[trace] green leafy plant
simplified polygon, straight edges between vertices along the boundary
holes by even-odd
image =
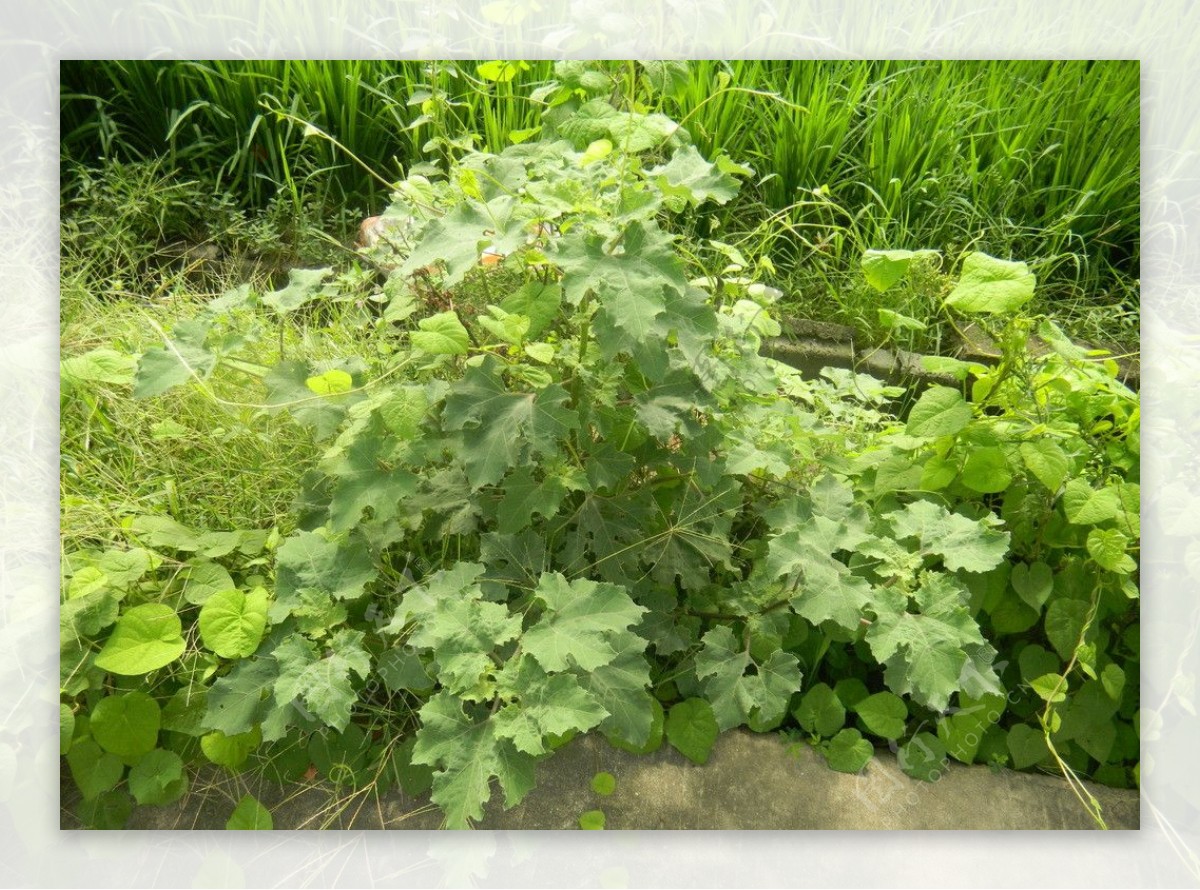
[[[878,491],[914,487],[933,493],[956,510],[980,503],[996,506],[1009,534],[1010,560],[970,580],[970,603],[988,636],[1008,651],[1007,687],[1032,693],[1008,709],[1019,721],[1008,730],[1007,747],[1013,765],[1053,764],[1061,770],[1100,820],[1098,807],[1075,778],[1078,771],[1119,786],[1134,780],[1137,761],[1136,697],[1125,683],[1138,672],[1138,586],[1140,412],[1137,395],[1118,380],[1118,365],[1101,350],[1086,350],[1069,341],[1052,321],[1022,315],[1037,283],[1025,265],[976,253],[968,255],[943,304],[953,324],[965,315],[989,330],[999,347],[999,359],[991,366],[945,359],[927,360],[930,368],[962,379],[963,387],[932,386],[912,405],[903,434],[876,456],[878,467],[866,477]],[[987,720],[954,715],[939,722],[939,733],[951,756],[969,761],[989,737],[998,738],[1005,701],[980,699],[968,709],[988,713]],[[901,276],[911,256],[889,257]]]
[[[325,449],[301,482],[297,528],[271,543],[273,577],[230,574],[220,559],[262,551],[265,532],[200,532],[163,517],[142,517],[130,529],[151,551],[136,577],[107,574],[102,556],[73,570],[65,590],[79,668],[63,696],[136,728],[137,751],[109,751],[77,715],[67,758],[83,793],[118,816],[124,766],[150,743],[151,705],[166,714],[185,695],[189,717],[170,717],[214,765],[242,770],[264,750],[298,750],[339,785],[428,789],[454,829],[483,820],[496,783],[508,807],[535,786],[537,764],[576,734],[595,731],[627,750],[651,750],[665,740],[697,765],[707,760],[719,732],[742,726],[758,733],[796,725],[838,771],[857,772],[870,762],[876,740],[897,745],[908,773],[932,780],[947,754],[965,761],[995,756],[995,733],[1020,736],[1022,761],[1037,747],[1018,730],[1033,731],[1053,759],[1085,768],[1099,714],[1116,713],[1131,663],[1117,648],[1130,640],[1133,483],[1114,478],[1136,471],[1136,418],[1108,371],[1070,357],[1069,343],[1039,359],[1016,337],[1029,323],[1015,313],[1033,286],[1026,269],[973,255],[946,306],[1010,318],[1004,360],[996,368],[941,362],[972,385],[925,390],[903,423],[882,413],[886,390],[852,375],[813,382],[759,353],[763,337],[778,331],[771,290],[696,274],[671,226],[731,197],[746,169],[727,161],[707,162],[667,116],[603,98],[612,83],[567,65],[547,90],[541,137],[492,154],[465,152],[439,181],[412,174],[385,215],[408,234],[379,251],[391,271],[375,295],[374,353],[319,362],[283,354],[275,336],[340,291],[324,271],[296,275],[283,290],[232,289],[139,359],[134,393],[151,399],[187,383],[214,397],[222,374],[250,374],[265,388],[258,409],[291,414]],[[162,550],[187,569],[156,603],[130,594]],[[1021,663],[998,658],[997,642],[1040,621],[1047,649]],[[155,674],[147,702],[112,684]],[[672,88],[669,75],[637,81],[639,89]],[[1008,699],[1025,681],[1040,705]],[[1078,686],[1062,700],[1051,673]]]

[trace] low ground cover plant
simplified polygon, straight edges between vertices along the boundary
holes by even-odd
[[[281,289],[252,283],[229,289],[134,358],[92,351],[64,363],[64,379],[127,381],[135,398],[155,401],[185,390],[263,417],[290,416],[316,443],[290,518],[270,527],[197,527],[164,510],[128,509],[120,541],[70,551],[64,560],[62,749],[90,824],[121,826],[134,806],[177,801],[195,762],[296,780],[311,767],[346,789],[429,791],[451,828],[477,824],[496,792],[511,807],[535,786],[538,764],[578,733],[600,732],[617,747],[648,752],[666,743],[701,764],[722,730],[783,731],[821,751],[834,770],[861,771],[879,746],[892,746],[909,775],[931,781],[953,760],[1061,771],[1102,821],[1078,776],[1123,786],[1137,781],[1138,408],[1110,361],[1074,346],[1053,323],[1025,315],[1037,282],[1025,264],[971,251],[948,282],[938,311],[990,327],[1004,355],[994,367],[934,357],[929,368],[960,382],[923,390],[902,419],[894,413],[899,390],[847,371],[812,380],[759,353],[763,339],[779,334],[777,293],[737,269],[698,267],[696,233],[710,209],[730,202],[751,170],[724,155],[707,160],[673,119],[613,102],[605,82],[571,67],[547,91],[539,136],[497,153],[461,151],[443,178],[412,174],[398,186],[370,259],[381,278],[297,268]],[[315,358],[293,342],[334,306],[364,327],[357,353]],[[913,251],[870,251],[861,263],[868,286],[884,291],[914,272]],[[239,805],[231,827],[268,825],[252,799]],[[248,381],[260,395],[229,398],[229,378]]]

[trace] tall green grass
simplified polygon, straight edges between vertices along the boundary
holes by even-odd
[[[758,166],[758,197],[774,211],[795,205],[794,221],[808,224],[820,219],[819,204],[841,207],[839,233],[861,247],[939,248],[953,257],[968,247],[1026,259],[1065,299],[1125,286],[1117,278],[1136,279],[1139,273],[1139,67],[1137,62],[1040,61],[832,61],[695,62],[689,92],[678,104],[683,114],[712,94],[725,72],[736,83],[765,85],[798,106],[730,92],[702,108],[688,123],[694,137],[709,153],[718,148]]]
[[[1135,61],[698,60],[690,63],[687,87],[660,102],[662,109],[683,122],[706,155],[721,151],[755,166],[758,177],[722,214],[725,231],[768,244],[801,287],[821,263],[850,270],[863,248],[874,247],[937,248],[952,262],[968,249],[1023,259],[1038,273],[1044,298],[1073,312],[1111,306],[1136,313],[1139,270],[1139,64]],[[63,62],[63,154],[71,158],[164,156],[171,166],[210,178],[258,207],[280,194],[298,207],[306,201],[378,211],[387,200],[386,184],[417,164],[446,157],[470,142],[493,151],[507,146],[515,131],[536,127],[542,108],[529,94],[553,76],[552,62],[529,62],[500,83],[482,78],[476,62],[338,61],[215,61]],[[629,83],[630,62],[606,63],[616,84]],[[767,236],[759,224],[766,217],[777,227]],[[330,138],[314,137],[308,123]]]
[[[504,147],[512,130],[536,126],[540,111],[515,82],[489,83],[473,76],[474,64],[346,60],[186,61],[136,61],[62,62],[61,130],[64,157],[82,163],[104,157],[139,161],[162,157],[169,166],[211,179],[217,188],[239,194],[249,206],[264,207],[280,190],[299,204],[303,195],[327,201],[387,202],[386,183],[402,178],[407,168],[433,155],[427,145],[431,137],[478,132],[484,144]],[[549,63],[533,63],[538,74],[549,75]]]

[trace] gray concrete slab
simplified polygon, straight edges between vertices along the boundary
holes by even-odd
[[[667,746],[645,757],[616,750],[595,733],[575,740],[538,766],[536,788],[515,808],[505,811],[497,788],[480,829],[575,829],[583,812],[599,809],[606,814],[606,829],[943,829],[1092,829],[1096,826],[1063,777],[951,764],[935,783],[920,782],[903,774],[889,751],[878,752],[860,775],[833,772],[808,745],[789,743],[778,734],[722,733],[707,764],[698,767]],[[250,791],[272,810],[275,828],[435,829],[441,825],[440,812],[425,799],[411,799],[396,791],[380,799],[319,783],[283,788],[264,781],[248,785],[244,777],[215,777],[196,786],[179,804],[161,808],[138,808],[131,828],[156,829],[222,828],[240,795]],[[1139,793],[1088,784],[1112,829],[1139,828]],[[592,776],[604,770],[616,777],[616,789],[609,797],[591,790]]]

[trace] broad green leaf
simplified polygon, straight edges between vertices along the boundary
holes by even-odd
[[[263,378],[266,394],[265,403],[277,409],[285,409],[300,423],[312,429],[318,442],[333,435],[345,417],[348,407],[363,398],[363,393],[352,391],[338,395],[316,396],[307,386],[308,379],[319,374],[317,370],[308,360],[288,360],[277,363]],[[339,364],[338,368],[353,376],[362,372],[362,366],[347,360]]]
[[[109,348],[104,347],[64,359],[60,363],[60,376],[65,390],[80,384],[91,383],[104,383],[116,385],[128,385],[132,383],[136,362],[134,358]]]
[[[379,407],[378,411],[388,431],[401,439],[408,440],[418,438],[420,434],[420,426],[430,408],[429,397],[423,388],[415,386],[397,386],[392,389],[391,397]]]
[[[838,698],[847,710],[853,711],[859,703],[868,697],[870,693],[861,679],[851,677],[839,680],[834,686],[834,690]]]
[[[66,757],[73,778],[85,800],[91,800],[112,789],[120,782],[124,769],[122,762],[117,756],[102,750],[96,742],[89,738],[83,738],[75,741]]]
[[[329,506],[330,516],[329,529],[335,532],[346,532],[358,525],[364,510],[370,509],[375,520],[385,521],[397,517],[401,503],[416,494],[419,481],[417,477],[399,464],[394,455],[396,443],[385,431],[381,417],[372,419],[344,452],[324,462],[322,467],[333,479],[333,491]]]
[[[1128,553],[1129,539],[1118,530],[1093,528],[1089,532],[1086,543],[1088,552],[1100,567],[1119,574],[1128,574],[1136,570],[1137,564]]]
[[[197,542],[197,552],[204,557],[220,557],[236,551],[246,556],[256,556],[264,549],[270,532],[262,529],[242,529],[235,531],[210,531],[202,533]]]
[[[1012,585],[1020,598],[1032,608],[1040,612],[1053,591],[1054,577],[1051,568],[1044,562],[1039,560],[1031,564],[1019,563],[1014,565],[1010,576]]]
[[[818,626],[825,621],[831,621],[846,630],[857,630],[863,617],[863,611],[870,603],[870,583],[862,578],[852,575],[837,561],[827,559],[810,561],[799,585],[797,595],[791,599],[790,604],[797,614]]]
[[[799,705],[791,712],[804,731],[826,737],[830,737],[843,727],[845,719],[845,708],[834,693],[833,689],[824,683],[817,683],[804,694]]]
[[[526,225],[530,215],[513,212],[521,209],[515,196],[500,194],[484,203],[478,200],[467,200],[426,226],[419,241],[401,267],[402,275],[412,275],[436,263],[445,265],[444,286],[450,288],[458,284],[470,271],[478,266],[481,251],[490,247],[497,253],[506,255],[524,245],[527,235]],[[482,191],[491,191],[500,187],[492,183],[494,169],[484,177],[476,177]],[[509,187],[513,193],[520,184],[516,182]]]
[[[677,99],[683,95],[693,80],[689,67],[689,62],[681,60],[648,60],[641,63],[644,79],[656,93]]]
[[[530,322],[526,337],[531,339],[536,338],[558,318],[562,297],[562,288],[557,284],[547,284],[537,281],[529,281],[502,301],[500,307],[507,312],[525,316]]]
[[[332,369],[321,374],[307,378],[305,384],[311,391],[319,395],[339,395],[349,392],[354,386],[353,377],[345,371],[338,369]]]
[[[1122,668],[1115,664],[1111,663],[1103,669],[1100,679],[1103,689],[1114,702],[1120,704],[1126,683],[1126,676]]]
[[[925,462],[923,466],[921,481],[921,488],[925,490],[936,491],[946,488],[959,476],[960,468],[957,460],[952,456],[947,458],[933,453]]]
[[[1024,682],[1029,683],[1035,678],[1048,674],[1058,673],[1062,664],[1055,654],[1048,651],[1039,645],[1033,644],[1023,648],[1018,658],[1018,663],[1021,677]]]
[[[1070,699],[1062,718],[1062,726],[1054,740],[1073,741],[1102,764],[1108,761],[1117,737],[1116,728],[1116,718],[1117,704],[1098,680],[1085,680],[1083,685]]]
[[[216,363],[216,356],[205,347],[210,322],[201,319],[195,319],[177,324],[167,347],[151,347],[141,357],[134,380],[133,391],[134,398],[145,398],[159,395],[174,387],[189,382],[195,376],[204,379],[211,373]]]
[[[1012,766],[1016,769],[1024,769],[1034,765],[1049,757],[1049,752],[1044,735],[1040,729],[1036,729],[1024,724],[1018,724],[1009,730],[1007,738],[1008,749],[1012,757]]]
[[[132,531],[148,545],[155,548],[163,548],[185,552],[193,552],[199,549],[201,534],[169,517],[152,515],[141,515],[134,518],[131,527]]]
[[[1056,493],[1062,485],[1069,471],[1069,462],[1065,453],[1057,442],[1049,439],[1043,439],[1020,443],[1019,451],[1027,469],[1052,493]]]
[[[873,745],[855,728],[844,728],[831,739],[822,745],[822,751],[830,768],[836,771],[847,773],[859,773],[870,761],[874,752]]]
[[[1067,483],[1063,496],[1062,501],[1067,518],[1075,525],[1096,525],[1118,517],[1122,509],[1121,501],[1117,489],[1113,486],[1106,486],[1096,490],[1085,480],[1076,479]]]
[[[495,737],[510,739],[517,750],[535,756],[546,753],[548,737],[586,731],[599,725],[609,714],[570,674],[548,675],[533,663],[522,660],[514,688],[518,699],[502,707],[493,717]]]
[[[943,575],[928,575],[913,596],[920,610],[916,613],[908,612],[908,596],[891,589],[878,588],[874,604],[879,616],[867,631],[866,640],[877,660],[888,667],[884,677],[893,692],[911,695],[917,702],[937,711],[945,710],[950,696],[960,688],[960,680],[969,664],[975,665],[971,655],[980,653],[986,645],[977,626],[966,609],[964,593],[951,578]],[[996,682],[985,659],[983,674],[984,681]]]
[[[483,817],[483,806],[491,797],[490,779],[497,776],[505,795],[506,806],[514,806],[532,786],[533,757],[516,750],[508,740],[495,737],[495,723],[476,711],[464,713],[462,701],[442,690],[420,709],[421,722],[411,762],[435,767],[431,799],[445,812],[447,828],[464,829]]]
[[[672,706],[666,717],[664,730],[667,740],[673,747],[690,760],[701,765],[706,764],[720,730],[712,709],[708,702],[695,698],[689,698]]]
[[[754,673],[746,673],[753,662],[745,647],[739,644],[728,627],[722,626],[709,631],[703,638],[704,646],[696,657],[696,675],[704,684],[704,691],[722,730],[752,721],[762,726],[776,723],[783,717],[791,696],[800,688],[801,676],[796,657],[781,650],[774,651],[767,660],[756,664]]]
[[[67,588],[67,600],[75,600],[104,590],[110,583],[108,575],[96,566],[85,566],[77,571],[71,578]]]
[[[616,785],[616,779],[611,773],[602,771],[594,775],[591,782],[591,786],[593,791],[602,796],[609,796],[615,791]]]
[[[393,753],[388,767],[405,794],[411,797],[417,797],[425,793],[431,788],[433,779],[433,770],[426,764],[414,764],[411,758],[417,739],[410,735],[405,741],[393,748]]]
[[[1060,674],[1050,673],[1035,678],[1029,681],[1029,685],[1042,700],[1052,703],[1058,703],[1066,700],[1068,687],[1067,682]]]
[[[923,355],[920,359],[920,364],[923,369],[935,375],[944,375],[960,381],[965,381],[970,374],[979,374],[986,370],[986,367],[975,362],[964,361],[946,356],[939,356]]]
[[[90,716],[90,729],[92,736],[101,747],[123,759],[132,760],[156,748],[161,721],[160,706],[146,693],[138,690],[123,694],[106,696],[97,703]]]
[[[311,643],[298,634],[292,634],[273,650],[280,669],[274,688],[275,696],[280,703],[289,703],[300,697],[316,717],[339,732],[344,730],[350,721],[352,705],[358,700],[350,678],[352,673],[365,681],[370,674],[370,656],[364,646],[364,632],[341,627],[327,642],[325,654],[318,653]]]
[[[168,605],[156,603],[148,603],[131,608],[120,617],[111,635],[93,662],[101,669],[118,675],[133,676],[144,674],[165,666],[179,658],[185,648],[180,619]]]
[[[1004,314],[1011,313],[1032,299],[1037,278],[1023,262],[1001,260],[976,251],[965,258],[958,283],[945,299],[946,305],[965,313],[981,313]]]
[[[1078,600],[1065,599],[1052,602],[1047,610],[1044,624],[1046,635],[1060,657],[1065,661],[1069,661],[1076,647],[1080,642],[1090,609],[1088,603]]]
[[[259,303],[259,295],[250,283],[245,283],[227,290],[220,296],[208,302],[205,307],[205,312],[210,315],[222,315],[237,309],[252,307]]]
[[[998,493],[1007,489],[1012,480],[1012,474],[1003,450],[998,447],[983,447],[970,449],[963,465],[960,477],[964,485],[976,492],[985,493]]]
[[[636,624],[647,610],[635,604],[622,587],[580,579],[568,582],[561,573],[542,574],[535,594],[546,607],[546,612],[522,635],[522,646],[546,671],[562,671],[573,664],[586,671],[594,670],[615,660],[619,653],[613,644],[615,638],[632,625]]]
[[[579,825],[582,830],[604,830],[606,824],[606,820],[604,812],[600,810],[591,810],[582,814],[579,819]]]
[[[283,289],[263,294],[261,303],[280,314],[292,312],[320,296],[324,283],[333,273],[332,268],[326,267],[317,269],[308,269],[294,268],[289,270],[288,283]]]
[[[611,141],[607,139],[599,139],[590,143],[584,151],[579,162],[581,167],[586,167],[608,156],[612,151],[613,147]]]
[[[1031,607],[1017,597],[1006,594],[1002,600],[989,611],[993,631],[999,635],[1020,634],[1024,633],[1037,624],[1041,615],[1040,610]]]
[[[188,685],[178,689],[162,708],[161,730],[179,733],[191,737],[198,737],[204,734],[203,721],[207,710],[208,690],[201,686]]]
[[[944,507],[929,501],[914,501],[900,510],[885,514],[883,518],[891,522],[897,539],[916,538],[920,541],[922,553],[941,555],[946,568],[951,571],[984,572],[992,570],[1002,563],[1007,554],[1010,534],[998,531],[984,523],[950,512]]]
[[[933,253],[930,251],[898,250],[865,250],[861,262],[863,273],[869,285],[880,293],[886,291],[906,274],[913,259],[924,254]]]
[[[611,745],[622,750],[637,754],[647,754],[652,753],[660,748],[664,739],[665,715],[663,708],[658,700],[647,694],[647,701],[650,718],[650,727],[644,743],[638,745],[633,740],[637,737],[631,733],[627,736],[621,731],[610,732],[602,725],[601,730]],[[613,721],[619,711],[614,711],[606,723]],[[614,665],[610,665],[600,671],[609,670]],[[636,713],[643,713],[645,709],[638,709]]]
[[[245,794],[239,801],[225,826],[226,830],[273,830],[273,820],[269,811],[255,798],[249,794]]]
[[[85,799],[79,809],[79,818],[86,827],[93,830],[120,830],[126,827],[134,805],[132,797],[125,790],[109,790],[90,800]]]
[[[908,715],[908,708],[904,701],[894,694],[887,692],[879,692],[857,703],[855,710],[866,726],[871,732],[881,737],[891,740],[899,739],[905,732]]]
[[[307,750],[313,766],[333,784],[358,787],[367,781],[366,774],[367,756],[371,745],[369,737],[360,727],[352,723],[343,731],[336,733],[316,732],[310,736]]]
[[[948,754],[961,762],[973,763],[988,730],[997,725],[1006,708],[1007,700],[1004,695],[991,695],[975,698],[959,693],[958,698],[958,708],[951,713],[938,719],[937,734]]]
[[[1119,502],[1121,506],[1116,519],[1117,528],[1125,534],[1135,538],[1140,537],[1140,486],[1136,483],[1122,482],[1115,485]]]
[[[497,508],[497,526],[499,533],[514,534],[529,526],[536,514],[549,518],[554,516],[567,493],[567,489],[557,476],[548,476],[541,480],[535,479],[527,467],[518,467],[505,478],[503,485],[504,495]]]
[[[519,465],[527,452],[544,455],[557,454],[561,440],[580,425],[577,412],[565,406],[571,396],[557,382],[537,392],[509,391],[501,377],[498,363],[489,356],[481,366],[468,369],[463,379],[454,385],[445,403],[443,421],[447,430],[463,432],[462,461],[473,489],[498,482],[510,468]]]
[[[652,330],[654,318],[665,310],[664,287],[682,293],[687,289],[687,280],[672,244],[672,238],[651,222],[634,222],[626,229],[619,251],[611,249],[599,238],[573,233],[561,237],[555,261],[564,271],[563,292],[569,302],[577,306],[589,290],[596,292],[600,299],[605,319],[602,326],[610,333],[610,355],[631,344],[641,343]]]
[[[553,361],[556,354],[556,349],[552,344],[539,342],[526,344],[524,348],[527,356],[542,364],[549,364]]]
[[[241,659],[227,674],[217,679],[209,690],[206,697],[206,711],[202,723],[203,728],[220,731],[226,735],[233,736],[248,732],[265,717],[268,704],[268,694],[279,674],[279,668],[276,660],[272,658]]]
[[[244,658],[254,653],[262,639],[267,625],[268,595],[264,588],[258,587],[248,594],[236,589],[230,589],[215,594],[206,600],[200,611],[198,623],[202,641],[208,648],[221,657],[233,659]]]
[[[642,654],[647,642],[632,632],[626,631],[611,638],[611,642],[618,654],[613,661],[594,669],[576,671],[576,680],[608,714],[598,728],[615,744],[622,743],[637,750],[653,743],[654,748],[661,742],[662,712],[650,692],[650,665]],[[656,715],[659,739],[654,741]]]
[[[248,732],[231,736],[218,731],[211,732],[201,737],[201,749],[205,757],[211,762],[236,772],[244,765],[252,751],[258,747],[262,740],[262,732],[256,728]]]
[[[175,752],[157,748],[142,758],[131,768],[128,778],[129,790],[139,805],[166,805],[174,802],[182,796],[187,787],[187,779],[181,758]]]
[[[486,679],[496,670],[491,654],[495,649],[518,636],[521,631],[521,617],[510,613],[506,605],[482,601],[482,592],[475,580],[484,571],[481,565],[460,563],[453,570],[436,573],[426,583],[407,592],[396,615],[387,630],[399,630],[405,623],[414,622],[414,629],[408,639],[408,645],[432,652],[436,679],[445,689],[465,698],[490,697]]]
[[[195,558],[187,562],[187,567],[182,574],[184,585],[183,591],[185,600],[190,604],[202,606],[210,598],[218,592],[232,589],[236,586],[228,572],[221,564],[202,558]]]
[[[376,670],[377,675],[382,678],[388,690],[394,693],[408,691],[423,695],[432,691],[436,681],[429,675],[424,662],[415,652],[401,648],[393,648],[384,651],[377,659]]]
[[[1086,680],[1081,688],[1072,695],[1063,717],[1060,732],[1054,738],[1072,741],[1101,763],[1107,763],[1116,739],[1115,716],[1119,705],[1108,694],[1101,683],[1095,680]]]
[[[520,72],[529,70],[530,64],[522,60],[490,60],[479,64],[476,68],[477,73],[482,79],[493,82],[504,83],[511,81]],[[499,23],[511,24],[511,20],[501,19]]]
[[[365,542],[353,534],[343,540],[330,540],[316,532],[299,531],[284,541],[277,551],[277,570],[276,597],[269,610],[271,623],[280,623],[301,601],[301,593],[306,590],[317,590],[335,600],[352,600],[361,596],[367,583],[375,579],[376,572]]]
[[[447,311],[422,319],[418,323],[419,330],[412,333],[411,338],[412,345],[421,351],[432,354],[464,355],[468,352],[469,334],[453,311]]]
[[[931,438],[952,435],[963,429],[972,419],[972,409],[957,390],[937,385],[928,387],[910,411],[906,428],[907,434],[914,437]]]
[[[59,702],[59,757],[71,750],[71,741],[74,737],[74,713],[68,705]],[[1122,675],[1122,682],[1125,680]]]
[[[116,587],[126,587],[141,579],[152,567],[157,567],[162,560],[158,557],[154,557],[146,550],[139,548],[132,548],[127,550],[109,550],[104,552],[96,563],[97,567],[107,576],[109,583]]]
[[[688,145],[676,150],[667,164],[650,169],[646,175],[658,185],[664,195],[668,197],[681,198],[694,207],[711,200],[723,205],[736,196],[739,184],[733,177],[721,171],[713,164],[705,160],[694,146]]]
[[[928,732],[919,732],[898,750],[898,764],[903,772],[922,781],[932,782],[937,780],[948,765],[947,751],[939,738]]]
[[[512,345],[520,345],[526,338],[530,325],[530,319],[520,314],[507,312],[499,307],[488,305],[490,316],[477,316],[476,320],[478,324],[502,342]]]

